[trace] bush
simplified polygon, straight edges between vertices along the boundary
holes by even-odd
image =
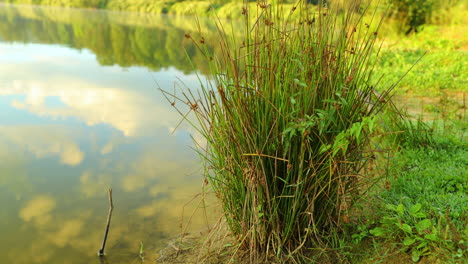
[[[400,21],[400,30],[408,34],[414,32],[418,32],[420,27],[425,24],[432,21],[434,16],[434,20],[442,20],[438,14],[442,13],[446,15],[448,14],[447,10],[456,5],[460,1],[456,0],[443,1],[441,0],[389,0],[391,7],[391,15],[396,19]]]
[[[201,83],[201,91],[194,93],[189,90],[182,90],[182,96],[167,99],[183,101],[196,115],[198,122],[195,126],[208,142],[208,146],[201,146],[198,150],[206,166],[206,176],[215,194],[222,202],[225,217],[241,248],[249,249],[252,258],[261,258],[271,254],[303,261],[305,248],[330,248],[329,238],[335,236],[347,218],[347,212],[359,195],[359,190],[367,180],[359,174],[369,155],[369,139],[374,127],[375,117],[388,100],[388,90],[377,95],[370,80],[373,64],[369,61],[379,26],[358,23],[359,19],[353,11],[338,15],[333,10],[320,8],[315,12],[309,12],[304,3],[288,9],[259,2],[257,10],[248,8],[247,2],[242,11],[244,18],[243,32],[242,40],[228,38],[223,25],[218,25],[220,54],[211,54],[206,47],[204,37],[185,35],[201,50],[205,51],[207,62],[210,66],[214,80],[208,84]],[[295,12],[301,14],[298,19],[290,19]]]

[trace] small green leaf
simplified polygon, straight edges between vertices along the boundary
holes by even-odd
[[[384,225],[392,225],[400,222],[398,220],[396,217],[384,217],[379,221]]]
[[[396,208],[396,212],[397,212],[399,216],[403,216],[404,214],[404,205],[400,203]]]
[[[360,134],[362,130],[362,123],[357,123],[353,124],[354,133],[353,133],[356,138],[359,138],[360,136]]]
[[[329,150],[332,146],[328,144],[329,145],[323,145],[320,147],[319,154],[321,154]]]
[[[420,233],[426,229],[430,228],[432,225],[431,220],[429,219],[425,219],[417,223],[415,227],[416,227],[416,231],[417,229],[418,233]]]
[[[396,211],[396,206],[392,204],[386,204],[386,208],[389,210],[394,211]]]
[[[421,212],[418,212],[412,215],[412,216],[416,218],[425,218],[427,215],[425,213]]]
[[[403,239],[403,243],[405,246],[409,246],[415,243],[416,241],[417,240],[411,237],[405,237],[404,241]]]
[[[414,262],[418,262],[420,258],[421,254],[422,253],[416,250],[414,250],[411,255],[412,255],[412,261]]]
[[[413,216],[421,209],[422,205],[419,203],[418,203],[414,205],[409,209],[410,214]]]
[[[405,232],[409,234],[412,234],[412,228],[407,224],[402,224],[400,228]]]
[[[294,79],[294,82],[298,85],[303,87],[307,87],[307,85],[299,80],[298,79]]]
[[[419,236],[416,236],[415,239],[420,242],[423,241],[425,241],[425,239]]]
[[[426,239],[433,241],[437,241],[438,239],[437,235],[433,233],[429,234],[427,234],[423,237]]]
[[[375,236],[382,237],[386,235],[387,231],[385,228],[384,228],[379,227],[375,228],[369,231],[370,233],[371,234]]]
[[[426,246],[428,245],[428,241],[426,240],[423,241],[415,248],[420,249],[422,248],[424,252],[425,249],[426,251]]]

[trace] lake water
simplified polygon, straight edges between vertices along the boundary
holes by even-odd
[[[161,94],[157,87],[173,92],[175,80],[179,80],[189,87],[196,87],[199,81],[191,63],[187,60],[185,50],[190,54],[196,64],[204,59],[184,37],[185,31],[197,29],[193,19],[87,10],[0,5],[0,263],[102,263],[96,254],[101,245],[108,208],[107,189],[113,187],[114,210],[106,251],[108,263],[139,263],[138,253],[142,241],[147,262],[151,262],[158,250],[165,246],[170,239],[181,233],[181,223],[187,224],[186,220],[198,202],[198,198],[191,200],[201,189],[201,167],[192,148],[193,129],[184,124],[172,133],[182,119]],[[198,230],[207,226],[200,212],[193,217],[188,230]],[[203,74],[203,65],[199,69]]]

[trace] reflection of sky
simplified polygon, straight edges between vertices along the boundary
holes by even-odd
[[[2,75],[0,86],[0,93],[2,100],[1,110],[10,112],[8,116],[2,116],[3,122],[22,122],[20,115],[26,118],[25,113],[30,113],[48,120],[80,120],[88,125],[105,124],[109,125],[128,136],[151,132],[152,127],[172,127],[176,125],[179,118],[178,114],[168,107],[168,104],[161,94],[155,81],[164,89],[172,90],[175,81],[178,76],[186,83],[193,84],[197,76],[185,76],[171,68],[161,72],[153,73],[141,68],[133,68],[123,69],[117,66],[107,67],[100,66],[87,51],[78,52],[73,50],[53,46],[45,47],[41,45],[20,45],[22,49],[12,45],[0,45],[0,51],[10,54],[9,59],[0,65],[0,71]],[[40,49],[41,55],[36,55],[36,47]]]
[[[190,150],[192,130],[186,126],[180,127],[174,135],[169,134],[180,121],[180,116],[174,111],[158,89],[155,81],[164,89],[171,90],[177,77],[190,86],[196,86],[196,75],[187,76],[171,68],[156,73],[137,67],[123,69],[117,66],[100,66],[92,53],[85,50],[80,51],[54,45],[0,43],[0,205],[2,209],[0,213],[0,259],[16,263],[91,263],[100,243],[107,210],[106,189],[113,187],[115,208],[108,249],[111,263],[127,263],[137,255],[139,242],[144,241],[146,250],[165,244],[168,238],[177,234],[183,207],[200,189],[199,168],[195,154]],[[194,226],[202,226],[202,219],[194,218]]]

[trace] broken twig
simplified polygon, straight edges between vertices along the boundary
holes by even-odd
[[[110,188],[108,192],[109,192],[109,200],[110,206],[107,219],[106,227],[104,236],[101,248],[98,252],[98,256],[104,256],[104,251],[106,243],[109,230],[110,224],[113,208],[112,193],[112,189]]]

